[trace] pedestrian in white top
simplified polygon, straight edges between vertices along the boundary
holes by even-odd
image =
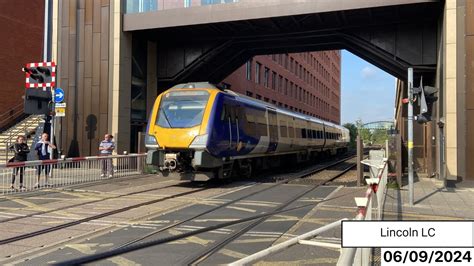
[[[113,141],[112,142],[113,136],[110,134],[105,134],[104,139],[100,144],[99,147],[100,156],[110,156],[115,148],[115,145]],[[108,177],[113,177],[113,170],[112,159],[102,159],[102,172],[101,177],[105,177],[108,173]]]

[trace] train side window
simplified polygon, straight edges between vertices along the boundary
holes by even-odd
[[[312,130],[312,133],[313,139],[317,139],[317,135],[316,130]]]
[[[223,105],[222,111],[221,114],[220,120],[223,121],[226,119],[228,111],[227,110],[228,106],[227,105]]]
[[[301,130],[301,134],[302,138],[306,138],[306,129],[302,128]]]
[[[288,135],[286,123],[286,121],[282,120],[280,120],[280,136],[283,137],[287,137]]]
[[[291,123],[289,127],[288,126],[289,136],[290,138],[294,138],[294,129],[291,125]]]

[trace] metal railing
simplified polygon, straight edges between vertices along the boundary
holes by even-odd
[[[10,108],[5,112],[1,114],[0,115],[0,132],[2,132],[13,122],[22,115],[24,110],[23,105],[24,107],[24,102],[22,101]]]
[[[307,239],[313,238],[316,236],[340,226],[342,221],[347,219],[341,219],[312,231],[306,233],[296,237],[290,239],[281,243],[258,252],[243,258],[232,263],[228,264],[229,266],[244,265],[250,264],[264,257],[274,253],[278,252],[298,243],[311,245],[315,243],[319,246],[321,243],[310,241],[304,241]]]
[[[384,153],[383,149],[382,151],[371,151],[368,159],[362,161],[361,163],[370,166],[370,178],[366,179],[368,186],[364,197],[356,197],[355,200],[358,207],[358,213],[354,220],[382,220],[384,202],[387,190],[387,183],[388,171],[387,158],[384,158],[384,155],[380,156],[377,152]],[[342,248],[340,256],[337,265],[343,266],[352,265],[371,265],[371,260],[372,248]]]
[[[0,188],[0,193],[3,195],[35,190],[52,187],[63,187],[81,183],[93,182],[112,178],[129,176],[142,174],[145,166],[145,162],[146,154],[130,154],[128,155],[98,156],[70,158],[47,160],[41,160],[22,162],[16,162],[4,164],[0,164],[0,175],[1,179]]]

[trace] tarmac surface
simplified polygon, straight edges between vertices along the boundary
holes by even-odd
[[[206,186],[171,180],[157,180],[154,176],[141,177],[115,180],[109,183],[90,185],[85,188],[68,191],[57,189],[34,194],[6,198],[0,202],[0,216],[5,222],[0,224],[0,241],[14,236],[39,230],[99,213],[103,213],[127,205],[139,204],[158,197],[164,197],[190,191],[199,191],[192,194],[174,198],[63,229],[2,245],[0,251],[0,263],[7,263],[23,265],[42,265],[71,259],[112,249],[130,241],[173,223],[203,212],[223,203],[272,185],[271,183],[258,183],[251,181],[242,181],[213,186]],[[353,188],[334,185],[319,187],[288,207],[307,205],[306,207],[274,215],[236,239],[219,251],[199,264],[204,265],[228,263],[295,236],[312,230],[342,218],[354,218],[356,210],[353,197],[363,195],[366,188]],[[232,220],[253,216],[273,209],[293,196],[312,187],[308,185],[283,185],[271,188],[191,221],[149,237],[145,241],[171,236]],[[191,257],[211,244],[220,241],[233,232],[239,231],[249,223],[232,226],[197,235],[158,246],[110,258],[96,263],[103,265],[181,265]],[[263,259],[259,264],[285,264],[289,263],[333,265],[339,255],[339,249],[297,245],[278,254]],[[318,237],[318,241],[336,244],[340,243],[340,228],[325,233]],[[35,214],[51,210],[51,213]],[[27,215],[31,217],[18,218]],[[95,203],[83,204],[91,201]]]
[[[214,184],[210,183],[191,183],[149,175],[103,181],[67,189],[50,189],[8,196],[0,198],[0,242],[16,236],[40,231],[96,215],[110,212],[125,207],[131,207],[126,210],[64,228],[18,240],[0,244],[0,264],[41,265],[59,262],[111,250],[177,222],[262,189],[266,190],[175,227],[165,230],[140,241],[150,241],[194,231],[207,227],[272,211],[281,203],[296,195],[313,187],[308,184],[289,184],[272,187],[273,183],[260,183],[253,180]],[[354,197],[363,197],[367,187],[353,187],[354,182],[350,172],[345,177],[326,186],[318,187],[287,207],[305,206],[305,207],[271,216],[262,223],[250,229],[220,250],[198,264],[211,265],[229,263],[289,239],[343,218],[353,219],[357,213]],[[474,219],[474,186],[469,183],[461,183],[455,188],[445,188],[443,182],[436,179],[421,178],[414,183],[415,201],[413,206],[408,205],[408,189],[405,185],[400,189],[388,189],[384,204],[383,219],[388,220],[447,220]],[[189,261],[193,256],[250,224],[249,222],[215,230],[92,263],[100,265],[182,265]],[[326,247],[298,244],[258,261],[255,265],[334,265],[339,258],[341,237],[339,227],[325,232],[311,240],[318,243],[330,244]],[[374,265],[378,264],[380,257],[377,248],[374,253]]]

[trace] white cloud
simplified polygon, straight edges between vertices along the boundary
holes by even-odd
[[[374,67],[366,66],[361,70],[361,74],[362,78],[366,79],[374,77],[377,73],[377,71]]]

